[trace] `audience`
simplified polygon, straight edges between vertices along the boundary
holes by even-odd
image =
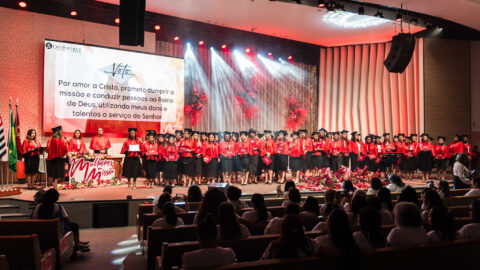
[[[288,215],[284,218],[283,222],[280,239],[272,241],[267,248],[264,253],[261,260],[298,257],[311,256],[315,254],[317,250],[317,243],[304,235],[303,227],[297,215]]]
[[[201,249],[195,251],[185,252],[182,259],[183,269],[204,268],[236,263],[236,256],[231,248],[218,247],[216,243],[217,235],[217,228],[214,216],[210,213],[206,213],[197,226],[197,238]],[[207,198],[208,191],[205,196]]]
[[[437,192],[431,189],[425,189],[425,190],[422,194],[422,196],[423,202],[421,207],[422,211],[421,215],[423,220],[424,224],[427,224],[431,209],[436,206],[440,206],[442,205],[442,201],[440,197]]]
[[[389,192],[396,193],[401,192],[405,189],[405,185],[404,183],[399,176],[395,174],[391,174],[388,179],[390,183],[390,184],[387,185],[387,188],[391,191]]]
[[[248,229],[245,225],[239,223],[238,219],[239,219],[232,204],[228,202],[223,202],[218,206],[218,211],[217,218],[219,230],[218,235],[218,239],[224,240],[227,239],[238,239],[250,237],[250,233]]]
[[[248,204],[244,201],[241,198],[242,193],[241,189],[238,188],[234,186],[230,186],[227,188],[227,192],[226,195],[228,199],[228,200],[233,206],[236,212],[237,211],[240,209],[247,208],[248,208]]]
[[[367,205],[372,208],[376,211],[378,212],[380,219],[380,224],[383,225],[390,225],[394,224],[394,219],[393,214],[389,211],[383,208],[382,209],[382,204],[379,198],[377,197],[370,197],[368,198],[367,199]]]
[[[384,210],[390,211],[390,213],[393,209],[393,205],[392,202],[391,193],[389,189],[385,187],[381,187],[377,194],[377,198],[380,200],[381,204],[381,208]]]
[[[158,200],[156,204],[154,205],[153,209],[153,213],[161,216],[160,217],[164,216],[163,215],[163,206],[168,202],[173,203],[171,196],[171,194],[167,192],[164,192],[163,194],[158,197]],[[179,207],[175,206],[174,205],[175,210],[177,213],[182,212],[186,211],[185,210]]]
[[[427,233],[428,241],[431,242],[435,242],[452,241],[460,238],[458,233],[456,230],[455,221],[452,215],[448,212],[448,208],[440,205],[432,207],[429,212],[429,216],[428,220],[430,225],[432,226],[432,230]]]
[[[410,186],[407,186],[400,194],[398,197],[397,201],[400,202],[411,202],[420,207],[420,204],[418,199],[416,190]]]
[[[470,206],[470,215],[472,219],[472,223],[464,225],[459,231],[459,234],[462,239],[465,239],[480,238],[480,199],[476,199]]]
[[[465,194],[465,196],[474,197],[479,197],[480,195],[480,178],[474,178],[472,182],[472,189]]]
[[[321,213],[322,216],[324,221],[320,221],[312,230],[313,231],[317,231],[321,233],[325,233],[328,232],[328,226],[326,220],[328,220],[328,217],[331,212],[333,212],[333,210],[340,209],[340,207],[335,203],[327,203],[323,209],[323,210]]]
[[[383,186],[382,182],[381,181],[378,177],[372,177],[372,179],[370,181],[370,187],[367,192],[367,195],[375,195]]]
[[[168,185],[165,185],[162,194],[154,198],[153,202],[151,203],[154,205],[158,204],[158,201],[161,195],[165,193],[168,193],[171,197],[173,190],[172,186]]]
[[[317,199],[311,196],[308,196],[304,202],[303,205],[303,210],[300,214],[299,217],[301,221],[305,222],[313,220],[317,220],[317,219],[320,214],[320,208]]]
[[[381,219],[378,211],[371,207],[365,207],[360,211],[359,218],[359,224],[360,230],[355,232],[354,232],[353,236],[357,245],[361,249],[372,249],[384,247],[386,246],[386,238],[382,235],[381,226]]]
[[[242,215],[242,219],[250,223],[251,224],[255,224],[259,223],[268,222],[272,217],[271,213],[267,210],[267,208],[265,204],[263,195],[256,193],[252,195],[251,201],[251,205],[254,209],[246,212]]]
[[[358,189],[359,190],[356,190],[353,196],[350,204],[344,206],[344,208],[349,219],[349,220],[352,230],[356,229],[356,227],[358,223],[358,217],[360,210],[366,206],[367,204],[367,197],[366,193],[362,190]]]
[[[152,223],[152,227],[155,228],[166,229],[170,229],[180,225],[184,225],[184,221],[179,217],[178,218],[177,213],[174,205],[170,202],[165,202],[162,208],[163,217],[157,219]]]
[[[439,183],[437,191],[441,199],[448,198],[450,196],[450,192],[449,183],[447,181],[443,180],[442,179]]]
[[[289,180],[285,182],[284,186],[283,195],[283,199],[288,199],[288,196],[290,188],[296,188],[295,182],[291,180]]]
[[[200,206],[194,218],[194,224],[197,224],[207,216],[207,214],[212,214],[215,220],[215,218],[217,214],[217,210],[219,205],[223,202],[227,201],[227,199],[224,192],[219,189],[215,188],[214,189],[208,190],[203,198]]]
[[[324,204],[321,205],[320,209],[320,213],[322,213],[326,205],[326,204],[330,203],[334,203],[336,199],[337,193],[334,189],[329,189],[324,192],[324,200],[325,200]]]
[[[281,233],[282,229],[282,225],[285,217],[288,215],[293,215],[298,216],[300,207],[296,204],[292,203],[287,205],[285,212],[284,217],[275,217],[271,219],[269,223],[266,227],[264,231],[264,234],[277,234]]]
[[[471,186],[470,171],[468,170],[468,166],[469,160],[467,155],[463,153],[461,153],[456,156],[456,162],[455,162],[453,167],[454,183],[454,189],[470,188]]]
[[[387,238],[389,245],[394,246],[399,246],[414,245],[423,244],[427,242],[427,237],[426,232],[422,225],[423,224],[421,216],[420,208],[415,204],[411,202],[398,202],[395,206],[394,210],[395,222],[396,227],[392,229]]]
[[[285,200],[282,204],[282,206],[286,206],[289,204],[295,204],[300,205],[301,201],[301,197],[299,189],[293,187],[289,189],[288,196],[288,200]]]
[[[188,190],[187,195],[187,201],[188,203],[193,202],[201,202],[201,201],[203,197],[200,187],[197,185],[191,185]]]

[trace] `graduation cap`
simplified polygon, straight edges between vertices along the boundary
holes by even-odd
[[[410,138],[415,137],[417,137],[417,134],[410,134]]]
[[[342,130],[340,133],[343,134],[348,133],[350,132],[346,130]]]
[[[325,128],[321,128],[320,130],[319,128],[319,132],[323,132],[322,131],[326,133],[328,133],[328,132]]]
[[[405,136],[405,139],[411,140],[411,136]]]
[[[237,132],[232,132],[232,136],[236,136],[238,138],[239,137],[239,133]]]
[[[248,132],[246,131],[240,131],[240,135],[243,135],[247,136],[248,134]]]
[[[467,134],[465,134],[460,137],[464,138],[468,138],[471,136]]]
[[[175,138],[175,135],[171,134],[167,134],[166,137],[167,139],[174,138]]]
[[[456,134],[455,137],[462,138],[462,135],[458,134]]]
[[[258,132],[254,129],[250,128],[248,131],[248,133],[256,133]]]
[[[208,132],[208,136],[213,135],[211,136],[215,136],[218,134],[214,132],[210,132],[209,134]]]
[[[159,133],[157,133],[157,137],[165,137],[165,134]]]
[[[421,137],[425,137],[423,136],[429,137],[429,134],[428,133],[424,133],[419,136]],[[412,136],[413,136],[413,135],[412,134]]]
[[[375,139],[380,139],[381,137],[377,135],[376,134]]]
[[[192,130],[193,129],[188,128],[184,129],[184,133],[192,134]]]
[[[390,136],[390,133],[385,133],[384,132],[383,137]]]
[[[181,130],[175,130],[175,134],[183,134],[183,131]]]
[[[296,136],[294,135],[299,136],[299,133],[297,132],[292,132],[291,135],[291,137]]]
[[[331,132],[332,135],[338,135],[341,133],[337,131],[335,132]]]
[[[200,132],[200,135],[203,136],[208,136],[208,133],[206,132]]]
[[[261,138],[265,135],[261,133],[258,133],[258,137]]]
[[[358,132],[356,131],[354,131],[350,134],[354,136],[358,134]]]
[[[266,134],[270,134],[273,132],[270,130],[264,130],[264,133]]]
[[[398,137],[403,136],[401,137],[405,137],[405,134],[404,133],[400,133],[399,132]]]
[[[230,135],[231,137],[231,132],[227,131],[224,131],[223,134],[223,136]]]
[[[147,136],[155,136],[156,135],[156,131],[154,130],[147,130]]]
[[[392,138],[397,139],[398,139],[398,135],[396,135]]]
[[[199,134],[199,132],[197,131],[192,131],[192,135]]]
[[[53,128],[52,129],[53,134],[54,133],[58,132],[62,130],[62,126],[58,126]]]
[[[319,132],[315,131],[312,133],[312,136],[317,135],[319,135]]]
[[[442,140],[446,141],[446,137],[444,136],[439,136],[438,135],[437,140],[443,139]]]
[[[128,128],[128,132],[133,132],[131,131],[137,132],[137,128]],[[148,133],[148,130],[147,131]]]

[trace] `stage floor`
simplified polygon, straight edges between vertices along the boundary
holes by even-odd
[[[61,195],[59,200],[60,202],[75,201],[90,201],[113,200],[124,200],[128,195],[132,195],[132,199],[148,199],[161,194],[163,187],[156,186],[153,188],[146,188],[143,180],[138,180],[137,189],[133,190],[127,188],[127,185],[112,186],[72,190],[58,190]],[[259,183],[261,184],[239,185],[235,185],[241,188],[244,194],[251,194],[255,193],[268,194],[275,194],[277,189],[278,184],[269,184]],[[26,184],[22,185],[13,185],[21,189],[22,194],[10,196],[2,198],[11,198],[32,201],[36,190],[26,190]],[[426,184],[424,180],[418,179],[403,181],[408,185],[410,185],[415,188],[425,187]],[[173,189],[173,194],[187,194],[188,187],[175,186]],[[203,193],[208,189],[208,185],[199,185]],[[438,184],[438,180],[434,180],[435,183]],[[304,193],[306,190],[302,190]]]

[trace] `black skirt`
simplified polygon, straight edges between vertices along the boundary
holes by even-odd
[[[435,159],[435,168],[439,169],[440,170],[446,170],[447,166],[447,161],[449,160],[445,158],[443,159]]]
[[[258,154],[250,157],[249,164],[249,171],[250,175],[257,175],[259,171],[259,156]]]
[[[432,170],[432,152],[430,151],[420,151],[418,154],[418,167],[420,171],[424,172],[428,172]]]
[[[164,171],[164,167],[165,161],[157,161],[157,172],[162,172]]]
[[[413,158],[411,158],[407,159],[406,157],[402,157],[400,164],[400,169],[403,171],[408,172],[412,172],[416,170],[416,160]]]
[[[270,155],[270,157],[271,163],[268,165],[263,162],[263,158],[262,160],[263,166],[264,169],[269,170],[273,170],[275,166],[275,155]]]
[[[314,167],[312,163],[312,154],[311,152],[307,152],[305,158],[304,163],[303,161],[304,167],[304,169],[309,170],[313,169]]]
[[[320,153],[320,155],[312,155],[311,160],[312,165],[314,169],[319,169],[323,168],[323,157]]]
[[[240,171],[245,172],[249,170],[250,158],[250,156],[248,155],[244,155],[242,156],[238,156],[239,161],[240,165]]]
[[[59,178],[63,179],[65,176],[65,165],[66,159],[64,158],[56,158],[47,162],[47,169],[48,177],[54,178],[55,179]]]
[[[194,174],[195,176],[202,175],[203,173],[203,158],[201,157],[194,157]]]
[[[296,171],[301,170],[303,167],[303,159],[300,157],[289,157],[290,167],[291,170]]]
[[[39,155],[36,155],[32,156],[28,155],[24,157],[25,169],[25,173],[28,175],[34,174],[38,173],[39,163]]]
[[[145,160],[144,168],[146,173],[146,178],[148,179],[152,179],[156,178],[157,166],[157,161],[155,160]]]
[[[275,166],[277,171],[286,171],[288,168],[288,155],[282,154],[276,154],[275,157]]]
[[[164,173],[163,178],[166,180],[176,180],[178,175],[178,162],[176,161],[165,161],[164,166]]]
[[[237,172],[242,171],[242,167],[240,161],[240,157],[238,156],[234,156],[233,161],[233,171]]]
[[[217,178],[218,174],[218,159],[216,158],[212,158],[209,163],[206,163],[204,164],[205,168],[205,177],[208,178]]]
[[[189,176],[194,176],[194,161],[193,157],[182,157],[181,162],[181,170],[182,174]]]
[[[128,178],[135,178],[139,177],[141,173],[141,169],[140,158],[138,157],[125,157],[124,160],[122,176]]]
[[[223,157],[221,159],[221,168],[222,172],[227,173],[229,173],[233,171],[233,158],[229,158]]]

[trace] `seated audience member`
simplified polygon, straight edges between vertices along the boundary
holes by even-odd
[[[244,213],[241,218],[251,224],[255,224],[263,222],[268,222],[272,217],[271,213],[267,210],[267,208],[265,204],[263,195],[257,193],[253,194],[253,195],[251,199],[251,205],[253,209]]]
[[[162,194],[167,193],[171,196],[173,191],[173,190],[172,186],[168,185],[166,185],[163,190]],[[160,195],[156,197],[155,197],[152,203],[154,205],[156,205],[157,204],[159,199],[161,195]]]
[[[393,215],[390,211],[387,210],[382,208],[381,200],[377,197],[370,197],[368,198],[367,199],[367,205],[377,211],[379,215],[380,219],[380,224],[383,225],[390,225],[394,224],[394,220]]]
[[[331,212],[327,220],[328,230],[328,234],[319,236],[315,240],[319,246],[318,254],[327,256],[334,255],[339,255],[341,264],[339,269],[354,269],[354,268],[358,262],[359,251],[352,234],[351,227],[346,214],[343,210],[337,209]]]
[[[381,201],[381,205],[382,209],[386,210],[391,212],[393,210],[393,206],[392,201],[391,194],[390,190],[385,187],[381,187],[377,194],[377,198]]]
[[[234,186],[229,186],[227,189],[227,193],[226,193],[228,201],[234,206],[235,211],[238,211],[239,209],[248,208],[248,206],[246,202],[241,199],[242,192],[241,189],[238,188]]]
[[[337,194],[335,193],[337,193],[334,189],[330,189],[326,191],[325,190],[324,196],[324,200],[325,200],[324,204],[321,205],[320,209],[320,213],[322,213],[324,208],[325,208],[326,204],[331,203],[335,203],[336,198]]]
[[[320,210],[319,205],[317,199],[311,196],[308,196],[304,202],[303,205],[303,210],[300,214],[299,216],[300,220],[304,222],[312,220],[317,220],[317,219],[320,214]]]
[[[179,217],[177,215],[175,207],[171,202],[167,202],[162,206],[162,211],[163,217],[156,219],[152,224],[152,228],[170,229],[180,225],[184,225],[184,221]]]
[[[304,235],[304,230],[299,218],[295,215],[288,215],[284,218],[283,222],[280,239],[272,241],[267,248],[264,253],[261,260],[288,258],[311,256],[317,252],[317,243]]]
[[[383,187],[383,185],[381,181],[378,177],[373,177],[370,181],[370,187],[367,192],[367,195],[375,195],[378,191],[379,189]]]
[[[404,183],[399,176],[395,174],[391,174],[388,179],[390,183],[390,184],[387,185],[387,188],[391,191],[389,192],[396,193],[401,192],[405,189],[405,185]]]
[[[284,187],[283,195],[283,199],[288,199],[289,189],[292,188],[296,188],[295,182],[291,180],[289,180],[285,182]]]
[[[217,228],[214,216],[210,213],[206,213],[204,219],[200,221],[197,227],[197,238],[201,249],[195,251],[185,252],[182,259],[182,265],[183,269],[202,268],[231,264],[236,263],[236,256],[231,248],[218,247],[216,243],[217,235]]]
[[[456,162],[455,162],[453,167],[454,183],[454,189],[470,188],[472,183],[471,178],[470,171],[468,170],[468,166],[469,160],[467,155],[463,153],[456,155]]]
[[[75,246],[75,251],[87,252],[90,251],[89,247],[88,242],[84,242],[80,241],[79,230],[79,226],[77,223],[71,222],[68,215],[63,206],[57,203],[60,195],[57,190],[52,188],[52,189],[47,190],[44,194],[42,203],[36,205],[33,211],[32,215],[32,219],[60,219],[61,226],[61,230],[63,235],[70,231],[73,233]]]
[[[421,207],[422,211],[421,216],[422,216],[422,220],[424,224],[428,224],[428,220],[430,213],[430,211],[433,207],[442,205],[442,201],[440,197],[437,192],[431,189],[426,189],[424,193],[422,194],[423,202]]]
[[[201,202],[201,201],[203,197],[200,187],[197,185],[191,185],[188,190],[187,195],[187,201],[188,203],[193,202]]]
[[[353,182],[349,180],[346,180],[343,182],[342,189],[345,194],[350,194],[350,196],[352,196],[356,189],[353,184]]]
[[[470,206],[470,214],[472,219],[472,223],[464,225],[459,231],[460,237],[463,239],[465,239],[480,238],[480,199],[476,199]]]
[[[238,217],[232,204],[228,202],[223,202],[219,205],[218,210],[217,219],[219,228],[218,239],[224,240],[227,239],[240,239],[249,237],[250,233],[248,229],[245,225],[239,223]]]
[[[441,199],[448,198],[450,196],[450,192],[449,183],[447,181],[443,180],[442,179],[439,183],[437,191]]]
[[[163,211],[162,211],[164,204],[168,202],[173,203],[171,197],[172,196],[168,193],[166,192],[161,195],[160,195],[158,200],[156,204],[154,205],[153,210],[153,214],[156,214],[161,216],[162,218],[163,214]],[[175,209],[177,213],[184,212],[184,209],[180,208],[181,207],[174,206]]]
[[[398,197],[397,201],[400,202],[411,202],[420,207],[420,204],[418,199],[416,190],[410,186],[407,186],[400,194]]]
[[[480,178],[475,178],[472,182],[472,189],[465,194],[465,196],[473,197],[477,197],[480,196]]]
[[[427,242],[427,236],[425,230],[422,225],[423,224],[419,207],[413,203],[409,202],[400,202],[395,205],[394,212],[395,222],[396,227],[392,229],[387,238],[389,245],[394,246],[399,246],[414,245],[423,244]]]
[[[353,236],[357,245],[361,249],[372,249],[384,247],[386,246],[386,238],[382,235],[381,226],[381,221],[380,216],[378,210],[371,207],[365,207],[360,211],[359,218],[360,229],[361,230],[354,232]]]
[[[340,209],[340,207],[335,203],[327,203],[321,213],[322,216],[324,221],[320,221],[312,230],[313,231],[317,231],[321,233],[325,233],[328,232],[328,226],[326,220],[328,220],[328,217],[331,212],[333,212],[333,210]]]
[[[282,206],[286,206],[289,204],[295,204],[300,205],[301,201],[301,197],[299,189],[295,188],[290,188],[289,192],[288,193],[288,200],[283,201]]]
[[[282,230],[282,226],[284,219],[287,215],[294,215],[298,216],[299,214],[299,208],[300,210],[299,205],[291,203],[293,204],[288,204],[285,211],[284,217],[275,217],[271,219],[269,223],[266,227],[264,231],[264,234],[277,234],[281,233]]]
[[[194,218],[194,224],[198,224],[198,222],[204,219],[206,215],[210,213],[214,218],[214,220],[217,214],[218,208],[218,207],[221,203],[227,201],[227,199],[224,192],[219,189],[215,188],[214,189],[208,190],[203,198],[200,206]]]
[[[458,232],[456,231],[454,218],[451,213],[448,212],[448,208],[438,205],[432,208],[429,212],[429,216],[428,220],[433,229],[427,233],[428,241],[432,243],[437,242],[452,241],[460,238]]]
[[[352,230],[356,229],[358,222],[358,216],[362,208],[366,207],[367,205],[367,197],[366,192],[360,189],[357,189],[354,194],[353,196],[350,204],[344,206],[345,211],[349,219],[350,224],[352,228]]]

